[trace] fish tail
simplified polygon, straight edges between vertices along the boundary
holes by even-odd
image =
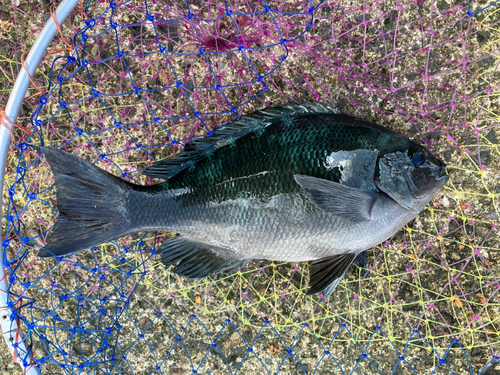
[[[38,257],[48,257],[69,255],[110,241],[132,232],[127,209],[127,199],[129,191],[133,189],[134,185],[118,178],[75,155],[51,147],[43,147],[42,149],[54,175],[56,190],[57,206],[60,216],[54,226],[48,244],[38,252]]]

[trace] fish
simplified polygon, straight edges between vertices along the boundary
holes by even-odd
[[[144,175],[165,181],[149,186],[143,186],[126,181],[75,155],[56,148],[41,147],[54,175],[59,218],[51,230],[49,242],[38,251],[38,257],[57,257],[71,255],[134,233],[149,231],[163,231],[177,234],[162,243],[155,252],[161,256],[161,262],[176,274],[188,278],[204,278],[210,275],[233,271],[256,259],[291,262],[311,262],[308,295],[322,294],[322,301],[330,296],[353,263],[358,263],[364,252],[390,238],[419,214],[447,182],[446,165],[423,146],[403,135],[384,127],[344,113],[334,106],[315,102],[283,105],[248,114],[214,131],[212,135],[191,140],[175,157],[165,159],[143,170]]]

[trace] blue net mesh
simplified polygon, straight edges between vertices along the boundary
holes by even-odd
[[[18,353],[25,362],[49,372],[108,374],[236,374],[371,374],[412,373],[475,374],[495,371],[499,350],[498,218],[496,176],[500,163],[497,94],[499,52],[498,15],[480,4],[411,1],[360,3],[298,1],[294,2],[238,1],[148,1],[140,2],[85,1],[84,16],[76,10],[65,24],[75,50],[47,58],[35,80],[47,90],[43,96],[25,103],[33,132],[14,143],[6,176],[4,248],[12,309],[29,346],[29,353]],[[244,113],[286,102],[304,100],[328,101],[341,106],[344,111],[375,121],[422,140],[450,164],[450,183],[417,220],[388,241],[370,251],[366,269],[353,268],[328,302],[318,304],[320,297],[305,297],[309,265],[256,261],[239,271],[192,281],[178,277],[163,266],[152,252],[172,234],[161,232],[138,233],[67,258],[41,259],[36,256],[58,216],[52,175],[39,146],[46,145],[63,148],[124,179],[144,185],[155,183],[140,172],[158,160],[174,156],[190,139],[208,135]]]
[[[469,17],[473,17],[474,15],[487,9],[494,6],[494,5],[498,3],[499,0],[494,1],[490,2],[485,2],[483,5],[482,2],[474,4],[472,0],[469,0],[467,14]],[[473,8],[474,6],[474,11],[472,10]]]

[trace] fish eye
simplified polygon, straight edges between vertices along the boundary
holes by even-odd
[[[424,162],[424,152],[423,154],[422,150],[416,149],[411,149],[408,154],[414,166],[417,167],[423,164]]]

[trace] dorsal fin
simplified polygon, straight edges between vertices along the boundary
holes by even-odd
[[[246,115],[237,120],[215,130],[212,136],[197,138],[186,144],[186,146],[178,155],[173,158],[162,160],[156,164],[145,169],[142,174],[153,178],[168,179],[183,170],[203,159],[217,150],[252,132],[261,130],[268,126],[276,120],[285,116],[294,116],[302,114],[341,114],[340,110],[329,103],[325,104],[315,103],[304,103],[300,104],[290,103],[285,105],[269,108]]]

